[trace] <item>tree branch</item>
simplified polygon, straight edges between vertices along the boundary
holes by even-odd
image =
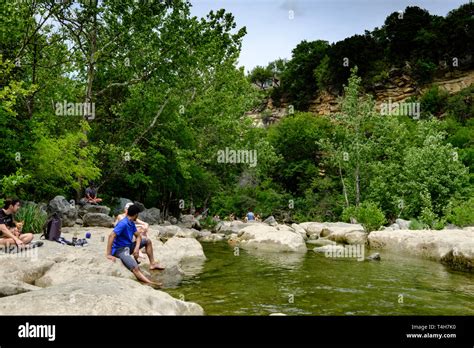
[[[145,131],[138,136],[134,141],[132,145],[132,146],[137,144],[144,136],[147,133],[153,128],[158,118],[161,114],[163,111],[169,100],[169,98],[167,97],[150,124]],[[169,90],[167,94],[168,96],[169,92]]]

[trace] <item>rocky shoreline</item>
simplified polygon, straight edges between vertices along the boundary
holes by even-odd
[[[86,247],[72,247],[45,240],[43,247],[30,250],[27,254],[0,254],[0,315],[52,315],[96,314],[111,315],[204,315],[204,309],[197,304],[176,299],[164,292],[138,283],[133,275],[119,262],[113,262],[105,258],[106,239],[112,229],[105,218],[88,219],[86,214],[103,214],[109,218],[110,209],[106,207],[96,207],[82,210],[82,220],[92,221],[93,227],[78,224],[76,215],[59,199],[67,209],[62,211],[70,216],[69,227],[62,227],[62,236],[69,240],[76,236],[83,239],[88,232],[92,235]],[[144,273],[168,287],[178,287],[184,275],[193,276],[201,273],[206,259],[201,243],[225,242],[234,248],[241,248],[252,253],[265,253],[287,259],[302,258],[307,251],[321,252],[342,249],[346,246],[361,246],[373,251],[386,250],[438,261],[455,270],[472,272],[474,249],[474,228],[436,230],[408,230],[406,221],[401,220],[391,226],[380,231],[366,233],[361,225],[338,222],[310,222],[288,225],[280,224],[271,217],[263,222],[221,221],[210,231],[201,228],[198,220],[191,215],[184,215],[178,220],[160,222],[159,215],[153,211],[155,221],[150,223],[148,238],[152,240],[156,258],[167,267],[164,272],[148,271],[148,261],[142,258],[140,266]]]
[[[392,230],[376,231],[369,234],[368,239],[370,249],[387,249],[395,251],[404,252],[415,256],[438,261],[455,270],[472,272],[474,264],[474,228],[470,227],[463,229],[431,230]]]
[[[0,255],[2,266],[0,270],[0,315],[54,315],[90,314],[113,315],[204,315],[203,309],[197,304],[176,299],[164,292],[138,283],[132,273],[125,268],[119,260],[113,262],[105,258],[105,248],[107,237],[112,229],[101,227],[72,227],[63,229],[63,236],[69,240],[77,233],[81,238],[89,231],[92,235],[86,247],[73,247],[46,240],[43,246],[23,253]],[[178,285],[185,274],[191,275],[199,273],[205,260],[205,256],[201,244],[194,239],[175,237],[163,243],[153,238],[156,257],[168,268],[162,272],[149,272],[147,260],[143,259],[140,266],[143,272],[161,282],[167,287]]]

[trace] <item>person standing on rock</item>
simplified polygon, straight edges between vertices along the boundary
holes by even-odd
[[[26,233],[22,234],[18,229],[15,223],[13,216],[20,208],[20,201],[17,199],[8,199],[5,200],[3,209],[0,209],[0,245],[10,245],[15,244],[20,247],[25,246],[30,243],[33,239],[33,233]]]
[[[146,253],[149,259],[150,265],[150,270],[162,270],[165,268],[154,261],[153,249],[151,240],[142,237],[135,224],[139,213],[139,209],[137,205],[132,205],[128,208],[126,217],[119,221],[109,236],[107,245],[106,256],[109,259],[115,262],[116,258],[119,258],[128,269],[133,272],[137,279],[147,284],[160,286],[161,284],[153,282],[146,277],[140,270],[136,259],[138,258],[139,250],[144,247],[146,248]],[[136,239],[133,241],[134,235]]]

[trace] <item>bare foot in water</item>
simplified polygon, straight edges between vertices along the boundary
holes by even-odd
[[[165,267],[158,263],[153,263],[155,264],[150,265],[150,270],[164,270],[165,268]]]

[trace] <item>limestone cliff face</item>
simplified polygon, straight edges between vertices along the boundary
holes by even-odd
[[[376,104],[376,108],[379,110],[382,103],[395,102],[401,102],[411,97],[421,95],[428,89],[434,85],[438,85],[439,87],[444,89],[450,94],[456,93],[474,83],[474,71],[458,73],[457,75],[447,74],[442,78],[437,79],[431,83],[423,86],[418,86],[414,80],[409,75],[405,74],[400,70],[393,69],[386,83],[374,86],[373,91],[369,91],[374,97]],[[339,111],[338,104],[338,96],[325,91],[318,95],[310,106],[309,111],[317,114],[326,115]]]
[[[433,85],[437,85],[451,94],[456,93],[474,83],[474,71],[463,72],[454,74],[448,72],[443,78],[439,78],[427,85],[419,86],[410,76],[406,74],[400,69],[393,69],[390,74],[386,82],[374,86],[373,90],[369,91],[374,97],[376,104],[376,108],[380,111],[381,104],[391,102],[401,102],[413,96],[417,96],[422,94]],[[266,99],[268,100],[263,101],[261,107],[257,110],[247,113],[247,116],[253,119],[255,125],[262,127],[277,122],[282,118],[291,113],[291,106],[284,102],[280,108],[274,107],[271,98]],[[308,111],[320,115],[328,115],[339,111],[339,96],[326,91],[323,91],[317,95],[309,107]]]

